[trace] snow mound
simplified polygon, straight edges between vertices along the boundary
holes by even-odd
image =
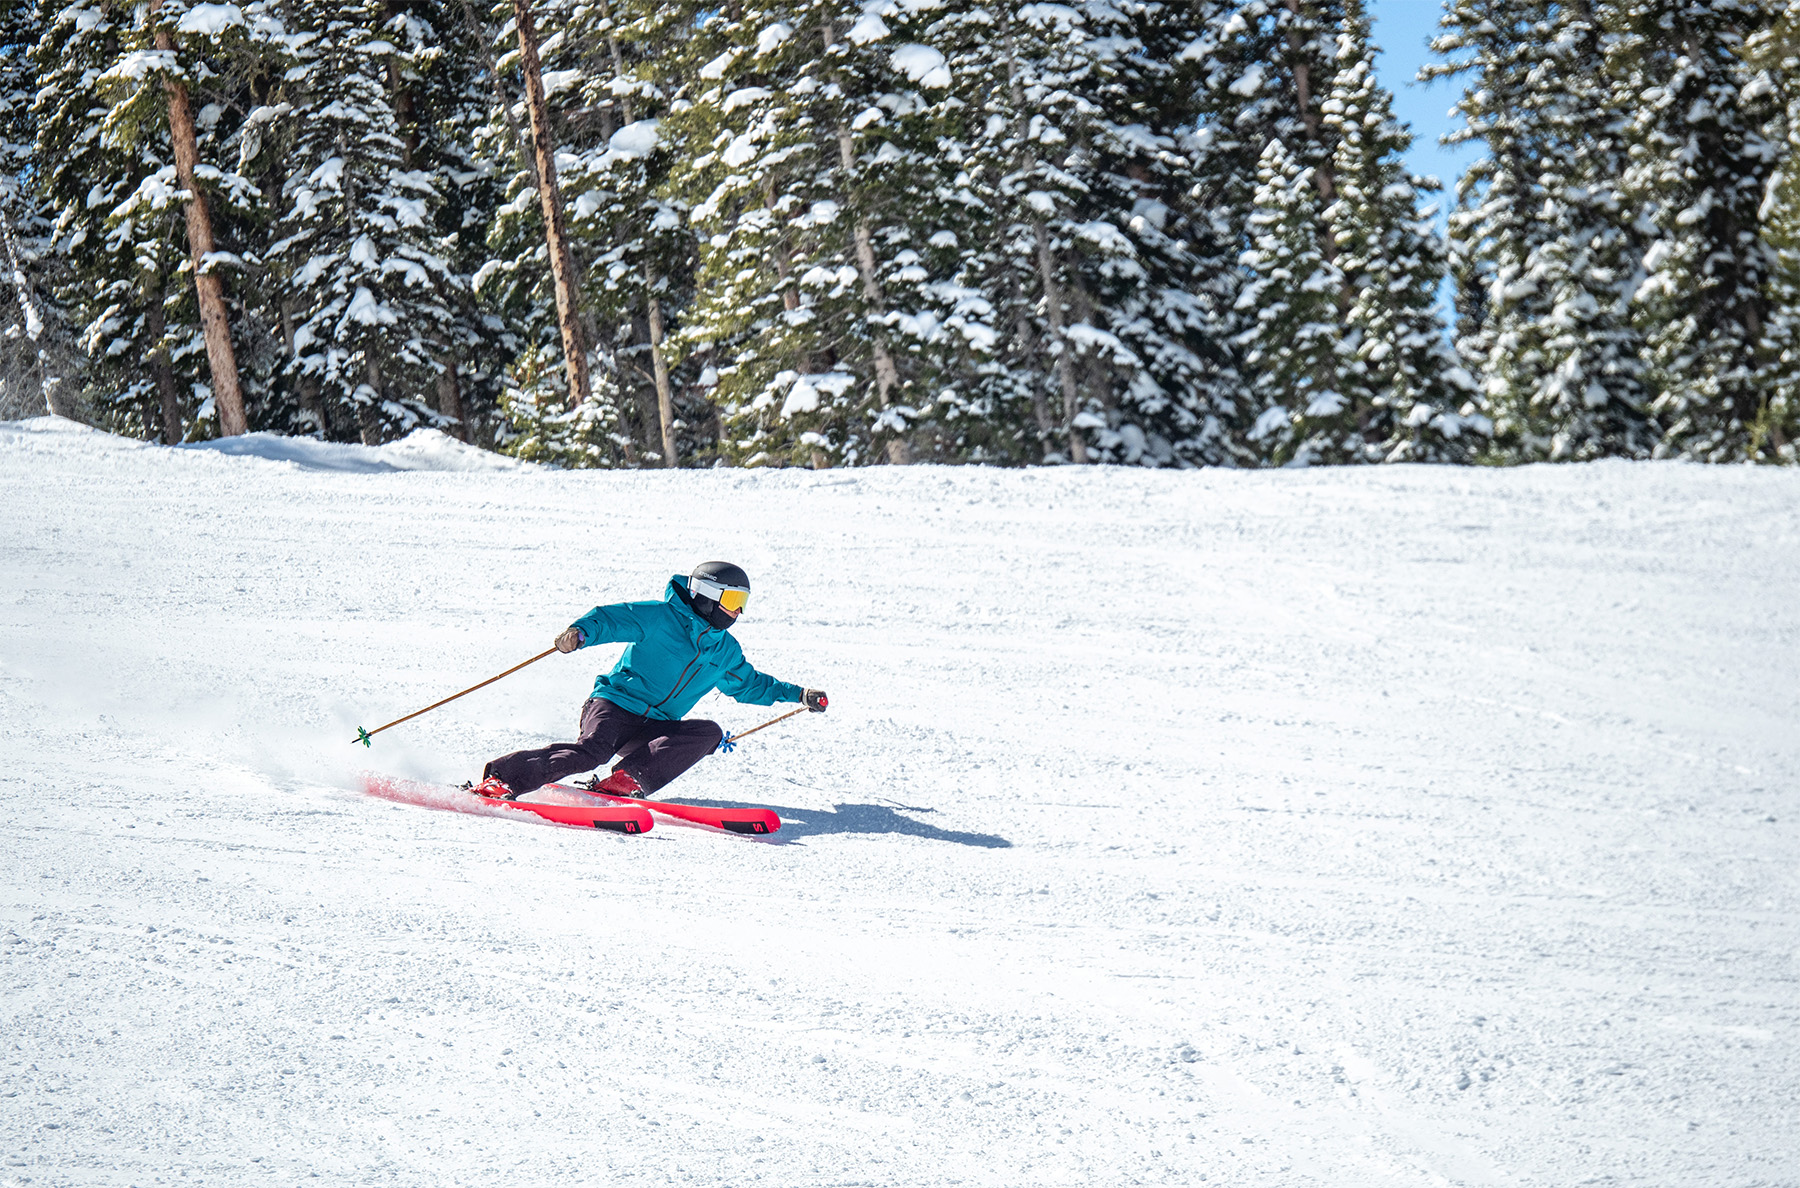
[[[59,416],[46,415],[15,421],[0,422],[0,448],[25,449],[74,445],[85,451],[110,445],[125,449],[140,448],[146,443],[116,436]]]
[[[356,473],[387,473],[399,471],[429,471],[452,472],[520,470],[532,465],[468,445],[435,429],[419,428],[401,440],[376,447],[259,433],[184,445],[176,448],[284,462],[306,469]]]
[[[419,428],[400,440],[375,447],[261,433],[174,446],[181,453],[226,455],[286,463],[307,470],[371,474],[424,471],[445,472],[518,472],[538,469],[535,465],[465,444],[437,429]],[[160,450],[160,445],[117,435],[57,416],[46,416],[0,423],[0,449],[45,454],[89,454],[96,449],[121,451]]]

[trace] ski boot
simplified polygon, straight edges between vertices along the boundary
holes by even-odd
[[[642,787],[622,768],[613,770],[605,779],[594,778],[588,785],[590,790],[607,795],[642,798],[647,795]]]
[[[489,776],[484,778],[479,784],[471,785],[465,783],[464,788],[486,798],[513,801],[520,795],[497,778]]]

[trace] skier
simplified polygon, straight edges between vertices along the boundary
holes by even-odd
[[[476,793],[510,800],[570,774],[596,768],[616,756],[619,761],[595,789],[613,795],[639,797],[658,791],[718,746],[724,734],[714,721],[680,719],[707,692],[717,687],[741,703],[767,706],[779,701],[801,702],[814,713],[828,708],[827,694],[775,679],[751,667],[729,630],[746,607],[750,586],[746,573],[733,563],[709,562],[698,566],[689,577],[672,576],[662,599],[596,606],[555,638],[556,649],[566,654],[594,644],[621,642],[629,644],[612,670],[600,676],[581,713],[579,741],[509,753],[487,764]]]

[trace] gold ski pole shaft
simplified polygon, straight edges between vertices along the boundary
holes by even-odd
[[[497,675],[412,713],[370,731],[358,727],[358,736],[353,742],[360,742],[367,747],[372,747],[372,736],[389,728],[426,713],[505,677],[556,652],[555,646]]]

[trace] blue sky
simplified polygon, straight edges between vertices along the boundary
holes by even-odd
[[[1437,141],[1459,123],[1447,113],[1462,91],[1462,80],[1439,80],[1428,85],[1414,80],[1420,67],[1434,57],[1427,48],[1443,9],[1439,0],[1370,0],[1374,41],[1383,50],[1377,60],[1377,77],[1393,93],[1395,114],[1411,127],[1416,140],[1406,159],[1413,173],[1436,175],[1446,188],[1439,205],[1447,209],[1456,179],[1481,151],[1468,145],[1446,148]]]

